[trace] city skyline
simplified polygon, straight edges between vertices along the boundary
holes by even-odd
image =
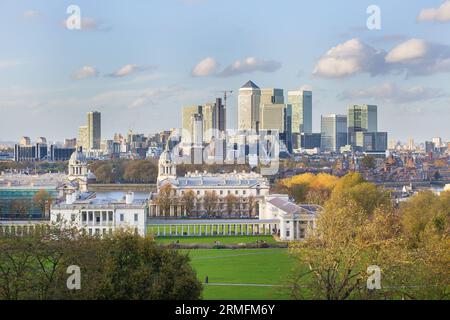
[[[118,3],[114,1],[91,3],[79,0],[84,26],[81,30],[66,30],[63,26],[69,1],[57,3],[4,1],[0,7],[0,20],[6,27],[0,31],[5,47],[0,56],[0,108],[3,119],[20,119],[20,121],[4,121],[0,129],[0,141],[18,141],[23,134],[32,137],[44,136],[58,141],[77,136],[78,127],[85,122],[85,114],[92,109],[103,113],[102,137],[111,137],[117,132],[133,131],[148,133],[181,127],[181,106],[214,102],[223,90],[233,90],[227,101],[227,128],[237,128],[238,88],[251,78],[260,88],[282,88],[286,92],[301,89],[313,90],[312,132],[320,132],[320,115],[345,114],[349,104],[376,104],[379,109],[379,131],[389,131],[389,139],[406,141],[411,137],[420,142],[439,136],[445,140],[449,138],[450,103],[448,81],[450,50],[448,21],[435,21],[423,13],[426,8],[439,8],[443,1],[419,1],[406,4],[378,1],[382,19],[381,30],[369,30],[366,26],[368,1],[349,1],[344,4],[283,2],[279,4],[264,2],[239,4],[242,10],[233,12],[237,2],[187,1],[180,0],[155,5],[138,1],[121,8],[119,15],[114,9]],[[264,23],[268,18],[279,17],[281,24]],[[415,56],[405,56],[405,52],[413,52]],[[144,19],[150,12],[153,19]]]

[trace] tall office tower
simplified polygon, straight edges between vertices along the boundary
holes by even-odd
[[[203,136],[204,140],[206,143],[210,142],[212,138],[217,136],[217,130],[216,132],[217,127],[216,122],[216,115],[215,104],[207,103],[205,105],[202,110],[203,122]]]
[[[343,115],[338,115],[334,114],[330,115],[321,116],[321,150],[325,152],[333,152],[340,153],[340,147],[345,146],[347,142],[347,116]]]
[[[259,87],[251,81],[249,81],[241,87],[239,91],[238,102],[238,130],[259,130],[259,111],[260,107],[261,91]]]
[[[88,130],[88,127],[86,126],[81,126],[78,129],[77,147],[82,147],[83,150],[85,150],[89,149]]]
[[[222,99],[220,98],[216,98],[216,101],[214,106],[215,112],[215,123],[216,127],[220,132],[224,132],[226,129],[226,108],[222,103]]]
[[[199,105],[196,105],[192,106],[184,106],[182,109],[182,131],[187,133],[183,136],[183,140],[190,140],[192,136],[192,126],[191,119],[194,114],[202,114],[203,112],[203,106]]]
[[[263,88],[265,89],[261,89],[261,93],[260,104],[284,104],[284,96],[283,89],[269,88]]]
[[[192,144],[196,145],[197,146],[201,146],[203,143],[203,134],[204,130],[203,125],[203,115],[201,114],[194,114],[191,118],[191,130],[192,136],[191,140]]]
[[[101,139],[101,113],[96,111],[91,111],[93,112],[88,112],[88,120],[87,124],[88,130],[88,149],[100,149]]]
[[[292,121],[292,130],[293,134],[299,134],[303,133],[310,134],[312,133],[312,91],[288,91],[288,103],[292,105],[292,114],[293,112]]]
[[[285,145],[288,151],[291,152],[292,150],[292,142],[291,138],[292,128],[292,106],[289,104],[261,104],[260,115],[260,131],[275,131],[279,133],[279,138]]]
[[[356,145],[356,139],[355,132],[377,132],[377,105],[353,105],[348,107],[348,144],[354,146]]]
[[[355,132],[355,143],[354,150],[363,152],[367,151],[371,151],[384,152],[388,147],[387,136],[387,132]]]

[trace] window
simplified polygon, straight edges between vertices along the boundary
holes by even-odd
[[[74,222],[76,218],[75,214],[71,214],[71,221]]]
[[[223,190],[220,190],[220,195],[223,195]]]
[[[124,214],[120,214],[120,221],[123,222],[124,220]]]
[[[243,191],[243,195],[246,195],[246,191],[244,189]]]
[[[108,213],[108,219],[111,223],[113,220],[113,213],[114,212],[110,211]]]
[[[138,222],[138,214],[134,214],[134,221],[137,222]]]
[[[82,215],[82,222],[86,222],[87,220],[87,216],[86,212],[83,212]]]
[[[238,195],[239,193],[239,191],[237,189],[235,192],[235,195]]]

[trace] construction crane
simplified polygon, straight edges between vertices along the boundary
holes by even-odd
[[[231,90],[225,90],[223,91],[216,91],[216,93],[223,93],[223,104],[226,109],[226,105],[227,99],[228,94],[232,94],[234,92]]]

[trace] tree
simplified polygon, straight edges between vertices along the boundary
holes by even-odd
[[[163,216],[169,216],[170,214],[170,208],[172,201],[173,189],[171,185],[169,184],[165,184],[160,188],[157,199],[157,203],[160,209]]]
[[[291,245],[291,251],[299,262],[299,268],[293,274],[291,281],[291,295],[295,298],[306,297],[299,285],[307,286],[312,298],[335,300],[341,300],[353,298],[369,298],[369,293],[366,288],[367,267],[371,265],[379,265],[385,274],[398,268],[399,261],[407,260],[399,249],[401,240],[398,236],[398,220],[394,214],[379,207],[370,215],[354,201],[348,198],[346,200],[347,205],[334,209],[327,208],[321,213],[317,223],[317,229],[304,242]],[[375,295],[382,293],[377,291]]]
[[[35,204],[41,211],[43,216],[46,216],[50,209],[51,203],[52,203],[52,199],[50,195],[46,190],[42,189],[41,189],[34,195],[33,200]]]
[[[25,200],[21,199],[23,200],[13,200],[10,205],[10,212],[11,214],[15,214],[21,216],[26,216],[31,208],[31,204],[29,200]]]
[[[365,155],[362,159],[361,161],[361,165],[364,169],[368,170],[375,169],[376,165],[376,162],[374,157],[369,155]]]
[[[254,196],[252,195],[251,195],[246,199],[248,200],[249,214],[251,216],[255,215],[255,211],[257,208],[257,202]]]
[[[210,216],[215,214],[216,213],[217,205],[219,199],[215,191],[206,191],[204,196],[203,199],[203,204],[207,214],[210,215]]]
[[[114,177],[113,168],[112,164],[109,162],[99,162],[99,165],[94,168],[93,171],[97,179],[97,182],[102,183],[111,183],[115,181]]]
[[[186,190],[181,199],[181,201],[186,211],[187,216],[191,216],[194,208],[195,207],[196,197],[196,196],[193,190],[189,189],[187,190]]]
[[[112,300],[116,299],[189,300],[200,298],[202,287],[194,271],[190,265],[188,256],[177,251],[165,249],[159,246],[150,238],[143,238],[131,232],[117,232],[112,236],[104,238],[92,237],[81,234],[76,229],[64,230],[52,227],[45,232],[35,233],[26,237],[13,236],[0,238],[0,300],[48,299],[57,300],[69,299],[92,300],[104,299]],[[82,268],[81,277],[82,290],[68,290],[66,283],[68,278],[67,267],[75,264]]]
[[[225,196],[226,209],[227,213],[229,216],[233,214],[237,202],[237,198],[234,194],[230,193]]]
[[[152,162],[148,160],[136,160],[129,163],[126,167],[123,176],[124,180],[128,182],[137,183],[152,183],[156,182],[157,174],[157,169],[156,165]]]

